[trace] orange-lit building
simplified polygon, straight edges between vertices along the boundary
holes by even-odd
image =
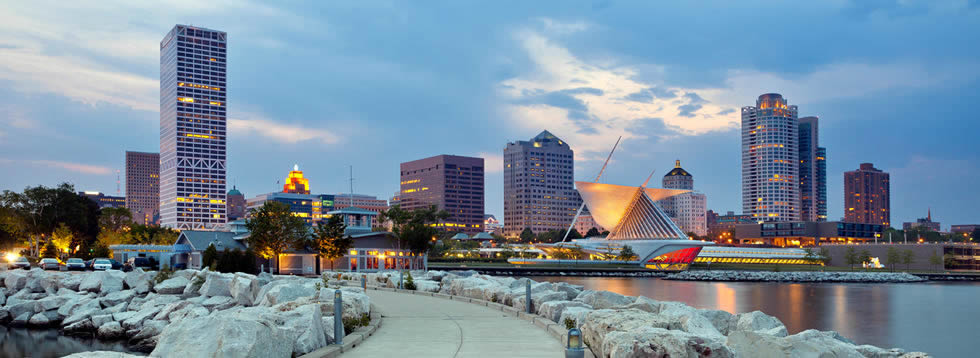
[[[859,170],[844,172],[845,205],[844,210],[846,222],[879,224],[890,226],[890,175],[874,167],[872,163],[861,163]]]
[[[303,177],[303,172],[298,169],[298,165],[294,165],[294,169],[290,172],[285,181],[283,188],[283,193],[302,194],[310,194],[309,180]]]

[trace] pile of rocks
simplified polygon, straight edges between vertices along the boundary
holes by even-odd
[[[696,309],[680,302],[657,301],[644,297],[632,297],[606,291],[585,290],[580,286],[559,282],[536,282],[527,278],[497,277],[478,274],[474,272],[431,272],[413,272],[414,281],[419,290],[472,298],[508,305],[524,312],[526,305],[526,285],[530,282],[533,312],[558,324],[579,327],[583,334],[583,339],[597,357],[798,357],[928,357],[923,352],[907,353],[899,348],[885,349],[868,345],[858,345],[834,331],[809,330],[790,335],[781,321],[760,311],[734,314],[725,311]],[[383,272],[367,275],[370,283],[391,287],[398,283],[398,273]]]
[[[221,273],[204,270],[181,270],[157,284],[157,273],[137,269],[126,273],[114,270],[84,273],[50,272],[34,269],[0,271],[0,323],[13,326],[60,327],[63,334],[95,336],[101,339],[128,339],[133,349],[159,356],[236,356],[286,357],[307,353],[333,343],[334,301],[335,290],[342,290],[344,318],[359,318],[370,314],[370,300],[361,288],[353,287],[325,288],[319,278]]]
[[[876,272],[839,272],[835,271],[829,272],[783,272],[749,271],[716,270],[714,271],[684,271],[668,275],[665,279],[678,280],[709,281],[754,281],[777,282],[864,282],[872,283],[889,282],[917,282],[926,281],[926,279],[908,273]]]

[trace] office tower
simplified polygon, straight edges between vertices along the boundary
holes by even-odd
[[[283,193],[304,194],[310,194],[309,184],[309,180],[303,177],[303,172],[298,169],[298,165],[294,165],[294,169],[287,176],[283,189]]]
[[[450,216],[439,225],[447,231],[460,232],[472,235],[483,231],[484,209],[484,158],[449,155],[439,155],[400,164],[400,189],[399,205],[406,210],[413,210],[434,205],[447,211]]]
[[[890,226],[890,179],[889,174],[874,167],[872,163],[862,163],[858,170],[844,172],[844,182],[845,222],[877,224]]]
[[[742,199],[743,213],[750,215],[755,221],[801,221],[800,207],[799,157],[798,140],[799,122],[797,118],[797,105],[787,105],[787,101],[779,94],[770,93],[759,96],[756,105],[741,108],[742,162]]]
[[[658,202],[666,214],[686,233],[692,232],[700,236],[707,235],[706,196],[702,193],[692,191],[667,198]],[[662,180],[663,188],[668,189],[679,189],[694,190],[693,176],[680,166],[680,161],[676,160],[674,168],[665,175]]]
[[[244,218],[246,214],[247,203],[243,193],[236,189],[238,188],[234,186],[227,194],[227,210],[228,222],[229,222]]]
[[[133,221],[139,224],[146,225],[155,224],[159,215],[160,192],[159,187],[160,181],[159,170],[160,166],[159,153],[151,153],[126,151],[125,155],[126,167],[126,206],[131,212]]]
[[[801,208],[801,217],[803,221],[826,221],[827,217],[826,196],[826,149],[819,146],[818,116],[799,118],[799,169]]]
[[[581,199],[574,187],[574,153],[567,143],[546,130],[528,141],[509,142],[504,150],[504,235],[508,237],[517,237],[525,228],[529,228],[535,233],[557,230],[563,231],[568,229],[581,203]]]
[[[162,225],[181,230],[219,230],[224,228],[226,221],[226,51],[227,36],[225,32],[177,24],[160,42],[160,94],[161,98],[160,119],[160,213]]]

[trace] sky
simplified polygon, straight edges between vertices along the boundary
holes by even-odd
[[[479,156],[486,159],[486,212],[503,219],[502,152],[508,141],[527,140],[546,129],[568,142],[575,152],[575,180],[593,180],[616,137],[624,137],[602,181],[639,186],[652,170],[660,178],[680,159],[713,210],[741,212],[739,110],[767,91],[780,93],[805,116],[820,116],[820,145],[827,147],[829,219],[843,217],[843,173],[866,161],[891,174],[892,223],[924,217],[928,208],[942,225],[980,223],[978,116],[974,106],[980,99],[980,1],[737,1],[660,2],[638,1],[424,1],[288,2],[278,5],[255,1],[37,1],[0,3],[0,189],[19,190],[30,185],[72,182],[77,189],[116,193],[116,170],[124,171],[124,151],[159,151],[159,41],[178,22],[228,32],[228,179],[249,197],[274,191],[295,163],[304,171],[314,193],[348,192],[349,167],[353,165],[354,191],[389,199],[399,188],[399,163],[440,154]]]

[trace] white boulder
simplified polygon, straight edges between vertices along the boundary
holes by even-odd
[[[155,291],[160,294],[182,294],[188,285],[190,281],[186,278],[182,276],[175,276],[154,286]]]
[[[680,357],[731,358],[736,356],[732,350],[725,345],[724,337],[705,337],[685,332],[654,327],[643,327],[630,331],[617,331],[607,334],[600,350],[608,357],[613,358],[656,357]]]
[[[592,307],[584,303],[576,301],[570,301],[565,300],[561,301],[552,301],[541,303],[538,307],[539,314],[556,322],[561,324],[560,318],[563,311],[570,307],[578,307],[592,309]]]
[[[223,296],[231,297],[230,288],[231,281],[234,275],[216,272],[208,272],[204,282],[199,289],[199,294],[206,297]]]
[[[608,333],[616,331],[628,331],[642,327],[657,327],[666,329],[670,327],[671,322],[663,317],[643,311],[634,309],[624,310],[620,310],[602,309],[589,312],[581,324],[581,329],[584,342],[594,350],[599,347],[603,347],[604,338]],[[599,356],[605,356],[600,352]]]
[[[290,357],[294,350],[294,342],[288,331],[279,328],[286,322],[280,317],[268,313],[268,309],[258,309],[253,307],[240,309],[221,311],[214,314],[194,319],[185,319],[169,324],[163,331],[151,356],[168,357]]]
[[[281,326],[293,336],[293,351],[294,355],[302,355],[323,347],[327,345],[326,333],[322,318],[323,315],[318,304],[308,304],[282,314],[285,320],[285,324]]]
[[[121,303],[128,302],[136,296],[136,292],[133,290],[124,290],[122,291],[114,292],[106,295],[100,299],[100,302],[104,308],[115,306]]]
[[[784,324],[776,318],[768,315],[760,311],[754,311],[746,313],[741,313],[733,316],[729,325],[729,334],[738,331],[748,331],[760,333],[778,337],[783,337],[787,336],[788,332]]]
[[[230,295],[238,305],[246,306],[250,306],[255,303],[255,299],[261,289],[259,281],[255,275],[253,275],[242,273],[236,273],[230,282],[229,291]]]
[[[123,338],[125,334],[125,331],[119,322],[112,321],[108,323],[104,324],[98,328],[97,335],[100,339],[112,340],[117,339]]]
[[[625,296],[615,293],[607,291],[584,290],[573,300],[585,303],[597,309],[607,309],[627,305],[636,301],[636,297],[629,296]]]

